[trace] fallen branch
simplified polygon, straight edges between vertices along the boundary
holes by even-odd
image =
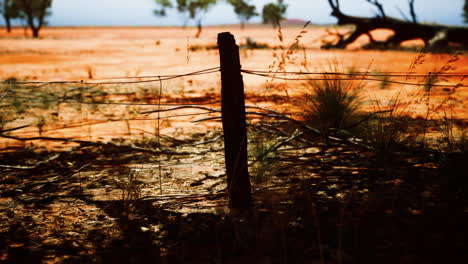
[[[345,130],[348,130],[354,128],[371,119],[377,115],[381,114],[390,113],[394,110],[382,110],[384,111],[379,111],[373,112],[367,115],[367,116],[351,125],[350,125],[343,129]]]
[[[222,118],[221,116],[217,116],[215,117],[211,117],[200,119],[198,119],[191,122],[193,123],[200,123],[208,121],[217,120],[221,120]]]
[[[249,109],[256,109],[272,113],[277,114],[285,115],[290,113],[283,113],[267,108],[260,107],[256,106],[252,106],[248,105],[244,108]]]
[[[265,132],[273,135],[278,134],[279,134],[285,137],[290,137],[291,135],[272,125],[268,123],[263,123],[259,124],[249,124],[250,126]],[[299,137],[295,138],[308,146],[306,147],[310,147],[311,145],[315,145],[315,143],[309,141],[303,138]],[[287,122],[289,121],[284,121]]]
[[[217,193],[209,193],[189,194],[171,194],[167,195],[149,196],[145,196],[140,199],[140,200],[147,201],[151,201],[170,200],[180,200],[178,201],[185,199],[200,199],[202,198],[208,200],[216,199],[220,198],[224,198],[226,194],[225,192],[219,192]]]
[[[373,17],[361,17],[346,15],[340,10],[339,0],[328,0],[329,4],[332,9],[331,15],[338,19],[337,25],[354,25],[355,29],[348,37],[339,40],[336,44],[327,43],[321,47],[327,49],[333,48],[344,49],[349,45],[354,42],[362,35],[369,35],[372,30],[379,29],[387,29],[391,30],[395,33],[384,41],[374,42],[367,46],[370,48],[384,48],[399,47],[404,41],[416,39],[420,39],[424,41],[426,47],[433,48],[441,48],[448,47],[452,44],[465,49],[468,45],[468,39],[465,37],[468,33],[468,28],[464,27],[434,24],[418,23],[414,5],[415,0],[408,0],[412,22],[392,17],[386,15],[382,4],[377,0],[365,0],[369,3],[375,6],[379,13]]]
[[[119,148],[125,150],[141,152],[149,153],[159,155],[163,154],[168,155],[189,155],[194,153],[186,152],[176,152],[165,150],[157,150],[130,145],[120,145],[110,142],[105,143],[80,140],[68,138],[39,137],[35,137],[23,138],[2,134],[0,132],[0,137],[5,138],[21,141],[36,141],[40,140],[49,141],[63,142],[70,143],[75,143],[79,144],[83,146],[91,146],[108,147],[112,147]]]
[[[198,143],[192,145],[192,146],[196,146],[203,145],[215,142],[224,137],[224,135],[220,135],[212,139]]]
[[[271,113],[272,111],[272,114],[257,112],[247,111],[246,114],[249,115],[256,115],[274,118],[277,118],[290,121],[297,124],[310,131],[315,133],[315,134],[319,135],[323,134],[317,129],[313,128],[302,122],[275,111],[274,110],[270,110]]]
[[[295,139],[296,139],[303,135],[304,133],[297,130],[291,136],[287,138],[276,144],[263,153],[255,160],[251,163],[248,165],[251,165],[261,160],[267,156],[269,154],[277,150],[281,147]]]
[[[86,164],[75,171],[67,175],[63,176],[62,175],[56,176],[46,180],[42,181],[25,183],[14,189],[0,191],[0,196],[3,195],[12,195],[16,194],[20,192],[24,192],[26,190],[30,190],[35,187],[41,185],[52,184],[72,177],[87,167],[88,167],[92,164]]]
[[[297,129],[290,137],[286,139],[281,142],[280,142],[270,149],[269,151],[275,151],[279,149],[279,148],[300,137],[304,134],[303,132],[299,132]]]
[[[202,106],[194,105],[183,105],[185,106],[180,106],[162,109],[140,112],[140,114],[148,114],[165,112],[178,110],[185,109],[196,109],[205,110],[209,112],[221,112],[221,110],[219,109],[211,108]]]
[[[255,115],[286,120],[296,124],[300,126],[307,131],[311,132],[317,136],[325,137],[332,141],[339,143],[356,146],[368,150],[372,148],[359,142],[355,140],[344,139],[330,136],[329,135],[325,135],[320,131],[308,125],[303,122],[290,117],[277,111],[270,109],[253,106],[246,106],[246,108],[250,108],[257,109],[265,111],[270,113],[255,112],[253,111],[246,111],[246,115]],[[215,116],[217,117],[212,117],[191,121],[197,123],[208,121],[221,119],[221,116]]]
[[[23,126],[22,126],[14,128],[4,130],[0,130],[0,134],[3,133],[10,132],[22,129],[31,126],[29,125],[25,125]]]
[[[297,120],[289,117],[273,110],[270,110],[273,114],[262,113],[258,112],[253,112],[249,111],[245,114],[258,115],[268,117],[277,118],[287,120],[299,125],[308,131],[318,136],[321,136],[326,138],[331,141],[337,142],[338,143],[350,145],[362,148],[363,148],[367,150],[373,149],[372,148],[357,141],[358,140],[353,140],[334,137],[327,135],[323,134],[322,132],[317,129],[311,127],[303,122]]]
[[[33,170],[38,168],[43,165],[52,161],[55,160],[61,156],[60,154],[56,154],[54,155],[53,155],[47,159],[39,162],[36,165],[32,166],[18,166],[4,165],[0,165],[0,168],[12,169],[25,170]]]

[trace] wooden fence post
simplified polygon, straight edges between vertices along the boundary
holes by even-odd
[[[220,56],[221,77],[222,85],[222,120],[224,135],[225,160],[229,195],[229,204],[231,208],[241,209],[249,207],[251,202],[251,189],[250,180],[248,172],[247,149],[246,116],[245,111],[244,86],[241,71],[239,52],[239,48],[235,42],[234,36],[228,32],[218,34],[218,44]]]

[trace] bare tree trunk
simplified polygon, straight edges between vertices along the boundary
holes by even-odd
[[[31,30],[32,30],[32,34],[33,38],[38,38],[39,36],[39,34],[40,28],[32,26],[30,26]]]
[[[27,23],[31,30],[34,38],[38,38],[39,36],[39,32],[44,24],[44,21],[47,14],[47,10],[50,6],[50,1],[44,0],[40,0],[42,1],[40,7],[37,8],[39,9],[33,9],[32,3],[31,1],[21,0],[21,8],[23,13],[25,14]],[[36,23],[36,19],[37,21],[37,26]]]
[[[22,23],[24,35],[26,38],[28,35],[28,26],[26,21],[24,20],[22,20]]]
[[[196,32],[195,38],[199,38],[201,36],[202,30],[202,25],[201,20],[198,20],[197,23],[197,34]]]
[[[10,17],[6,16],[4,16],[5,21],[6,31],[9,33],[11,33],[11,22]]]
[[[10,13],[9,11],[11,7],[10,6],[11,2],[8,0],[3,0],[3,7],[0,9],[4,10],[2,11],[5,22],[6,30],[9,34],[11,31],[11,18],[9,13]]]

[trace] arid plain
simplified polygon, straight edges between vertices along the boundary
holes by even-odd
[[[414,51],[379,51],[359,50],[360,46],[368,41],[366,37],[362,37],[348,50],[320,50],[321,40],[330,39],[324,27],[289,27],[279,30],[264,26],[247,27],[243,30],[236,26],[206,27],[200,38],[194,38],[195,28],[154,28],[108,27],[46,28],[42,31],[40,39],[25,38],[23,29],[17,27],[10,35],[0,31],[0,79],[15,78],[19,81],[84,81],[99,82],[106,81],[110,78],[172,75],[183,74],[220,66],[216,42],[218,33],[228,31],[232,33],[239,44],[245,44],[248,37],[259,44],[266,44],[271,48],[257,49],[241,49],[242,69],[273,72],[283,71],[322,72],[336,70],[344,72],[358,72],[400,74],[404,75],[396,79],[378,79],[367,82],[362,94],[366,101],[362,110],[367,111],[376,110],[376,100],[380,108],[389,103],[391,99],[398,98],[400,104],[412,104],[403,111],[422,118],[426,112],[425,105],[412,103],[423,94],[421,86],[386,83],[383,90],[381,80],[407,83],[424,84],[424,78],[412,78],[411,74],[426,74],[437,72],[448,63],[451,68],[447,73],[468,72],[468,60],[464,54],[458,54],[455,61],[453,54],[443,54],[421,53],[417,51],[422,46],[419,41],[408,42],[404,46],[415,46]],[[163,96],[176,97],[216,97],[220,90],[220,75],[216,73],[208,75],[183,77],[163,82]],[[304,92],[304,82],[277,80],[252,75],[244,74],[244,80],[247,97],[261,97],[266,94],[289,95],[299,95]],[[459,87],[453,96],[455,100],[450,104],[450,115],[460,119],[468,119],[468,112],[465,106],[468,94],[467,87]],[[431,91],[432,103],[443,102],[447,97],[447,92],[442,88],[436,87]],[[466,80],[459,78],[439,78],[436,85],[446,85],[466,84]],[[290,108],[289,104],[276,105],[264,98],[256,98],[257,103],[277,109],[283,106]],[[113,137],[105,125],[94,125],[93,135],[99,134],[99,130],[106,130],[105,137]],[[391,32],[383,31],[376,31],[373,37],[378,40],[388,36]],[[159,89],[159,83],[144,84],[145,89]],[[130,86],[119,85],[113,87],[121,92],[128,90]],[[116,134],[121,134],[125,126],[113,129]],[[138,126],[146,126],[140,121],[131,121]],[[300,45],[291,49],[297,39]],[[298,78],[310,78],[311,75],[302,75]],[[67,130],[74,135],[80,131]],[[62,130],[61,136],[69,133]],[[292,79],[298,76],[285,76]],[[68,118],[65,122],[74,121]]]
[[[449,211],[451,199],[467,180],[452,179],[457,169],[466,171],[465,161],[455,153],[453,163],[442,149],[463,146],[451,132],[466,129],[468,92],[467,85],[468,60],[465,53],[420,53],[422,42],[407,42],[404,49],[384,51],[358,49],[368,38],[362,37],[348,50],[320,50],[321,40],[330,39],[324,27],[287,27],[279,30],[264,26],[246,27],[205,27],[200,39],[194,38],[195,28],[44,28],[39,39],[25,38],[23,29],[17,28],[10,35],[0,31],[0,78],[2,82],[0,97],[2,138],[0,142],[0,236],[0,261],[11,263],[349,263],[441,263],[466,257],[466,209]],[[249,115],[249,172],[251,176],[254,208],[248,215],[229,214],[222,135],[219,116],[221,83],[218,68],[217,33],[230,31],[242,46],[240,57],[243,70],[258,71],[266,77],[243,72]],[[360,123],[375,118],[367,131],[368,141],[328,137],[298,125],[307,110],[304,101],[311,92],[311,79],[324,78],[323,72],[345,73],[336,77],[339,85],[349,82],[365,83],[361,90]],[[245,47],[248,38],[264,48],[250,49]],[[390,31],[372,32],[377,40],[385,38]],[[215,69],[202,75],[185,75],[207,69]],[[412,140],[413,131],[421,141]],[[386,117],[378,119],[375,110]],[[254,112],[264,114],[262,120]]]

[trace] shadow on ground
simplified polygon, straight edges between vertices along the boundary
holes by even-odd
[[[429,166],[410,166],[404,162],[395,162],[391,167],[379,168],[365,154],[341,149],[330,149],[319,155],[285,156],[276,161],[278,174],[269,181],[254,188],[254,207],[243,212],[233,212],[226,209],[225,193],[202,194],[162,200],[156,196],[132,200],[110,195],[108,199],[98,198],[90,191],[82,191],[93,186],[104,189],[110,184],[104,169],[132,163],[152,162],[151,158],[128,154],[108,158],[112,150],[89,148],[67,153],[52,153],[16,152],[2,155],[3,160],[12,164],[24,164],[41,157],[58,154],[60,158],[33,169],[5,169],[1,187],[1,228],[0,257],[6,263],[40,263],[44,261],[62,263],[460,263],[468,258],[468,217],[465,203],[447,192],[452,191],[440,177],[445,173],[454,173],[450,168],[436,168]],[[84,167],[92,159],[95,167]],[[81,174],[79,181],[76,176],[78,170]],[[102,171],[96,171],[97,163]]]

